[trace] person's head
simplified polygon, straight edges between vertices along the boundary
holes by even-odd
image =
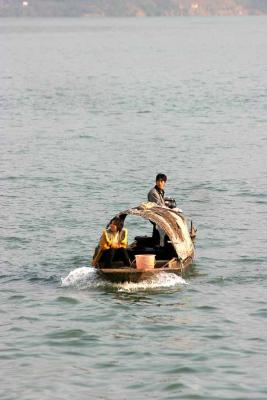
[[[117,217],[113,218],[110,222],[109,227],[112,232],[115,233],[119,231],[119,232],[121,231],[123,227],[123,223],[121,219]]]
[[[159,173],[158,175],[157,173],[156,180],[156,185],[159,189],[163,190],[166,184],[167,180],[167,176],[165,174]]]

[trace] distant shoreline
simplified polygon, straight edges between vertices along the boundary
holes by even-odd
[[[30,17],[28,18],[62,17],[99,18],[103,17],[108,18],[116,18],[171,17],[188,17],[197,16],[210,17],[215,16],[219,17],[228,16],[262,16],[267,15],[267,0],[257,0],[256,5],[254,0],[148,0],[125,0],[121,1],[99,0],[63,0],[65,1],[51,0],[48,2],[41,0],[0,0],[0,18],[12,17],[19,18]]]
[[[154,19],[161,18],[165,19],[186,18],[217,18],[223,18],[236,17],[240,18],[249,17],[262,17],[267,16],[267,13],[256,14],[251,14],[241,15],[237,14],[221,15],[188,15],[147,15],[143,16],[125,15],[114,16],[112,15],[105,15],[101,16],[97,15],[48,15],[18,15],[20,16],[12,15],[0,15],[0,19],[4,20],[7,19],[19,19],[23,20],[28,19],[36,19],[40,18],[45,19],[53,18],[60,19],[69,19],[73,18],[78,19],[141,19],[139,20],[146,19]]]

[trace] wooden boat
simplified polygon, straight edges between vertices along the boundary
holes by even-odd
[[[196,234],[196,230],[193,224],[188,228],[186,220],[180,210],[176,208],[172,209],[165,207],[161,207],[154,203],[149,202],[147,203],[142,203],[138,206],[118,213],[116,216],[125,222],[126,216],[136,216],[152,222],[158,226],[165,234],[164,246],[155,246],[152,237],[144,236],[136,236],[134,242],[129,245],[127,249],[131,262],[131,266],[126,268],[121,261],[115,260],[109,268],[104,268],[100,263],[95,266],[100,275],[109,281],[114,282],[138,282],[150,279],[157,274],[162,272],[169,273],[173,273],[177,275],[183,275],[189,268],[193,261],[195,253],[194,245],[194,241]],[[135,255],[155,254],[155,264],[154,268],[136,268],[136,262]]]

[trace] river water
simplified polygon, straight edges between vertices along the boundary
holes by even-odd
[[[213,18],[75,19],[1,19],[0,24],[0,272],[0,400],[133,399],[164,399],[235,400],[267,398],[266,278],[267,144],[267,17]],[[183,278],[164,274],[149,283],[112,285],[101,280],[90,266],[91,256],[103,227],[117,212],[144,201],[158,171],[169,175],[165,194],[175,197],[178,205],[197,226],[196,257],[191,273]],[[126,223],[131,237],[151,231],[151,226],[130,218]]]

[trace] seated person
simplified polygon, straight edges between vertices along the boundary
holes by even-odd
[[[123,223],[120,218],[116,217],[110,221],[107,229],[104,229],[98,246],[94,255],[92,263],[95,267],[100,263],[106,268],[111,267],[113,261],[116,256],[116,260],[122,260],[125,266],[130,266],[130,260],[126,248],[127,247],[128,235],[127,229],[123,228]]]

